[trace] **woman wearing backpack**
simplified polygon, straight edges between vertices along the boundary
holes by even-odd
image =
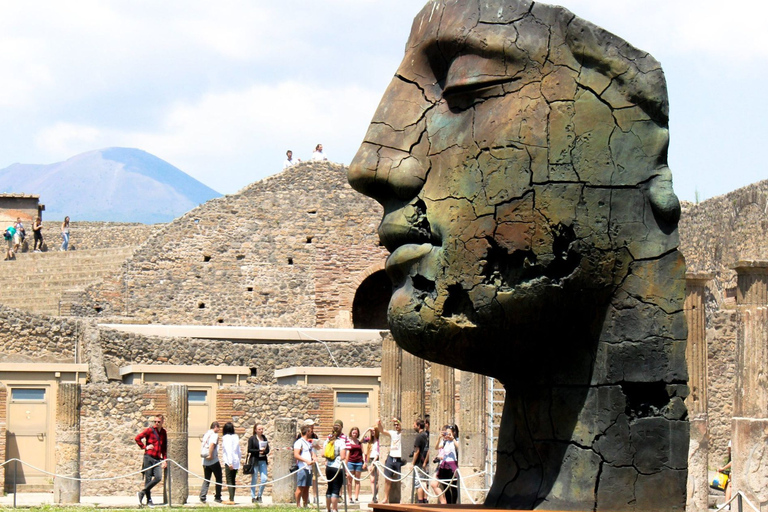
[[[326,462],[326,478],[328,482],[328,487],[326,493],[326,506],[328,512],[338,512],[338,501],[341,494],[341,490],[345,477],[344,467],[342,461],[346,456],[346,441],[340,438],[342,431],[342,425],[338,422],[333,424],[333,430],[331,434],[325,442],[323,452]]]

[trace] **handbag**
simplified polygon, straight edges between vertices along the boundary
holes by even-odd
[[[243,474],[249,474],[247,475],[253,474],[254,468],[253,459],[252,455],[243,466]]]
[[[729,479],[729,475],[720,472],[716,472],[710,479],[709,486],[714,489],[724,491]]]
[[[294,473],[298,471],[299,469],[298,465],[299,464],[295,463],[289,468],[289,473]]]

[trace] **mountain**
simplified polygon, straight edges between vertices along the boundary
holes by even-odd
[[[62,162],[47,165],[25,164],[14,164],[0,171],[0,192],[26,193],[40,195],[40,202],[46,206],[44,218],[50,220],[60,220],[69,215],[73,221],[99,221],[157,223],[168,222],[197,206],[221,195],[167,162],[142,150],[129,148],[108,148],[80,154]]]

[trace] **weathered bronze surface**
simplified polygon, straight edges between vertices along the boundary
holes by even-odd
[[[395,288],[389,307],[389,322],[396,341],[406,350],[432,361],[499,378],[507,389],[495,481],[485,505],[504,508],[578,510],[683,510],[685,501],[688,437],[685,352],[686,326],[683,311],[685,265],[678,247],[677,225],[680,209],[667,163],[668,107],[665,80],[659,63],[648,54],[562,8],[526,1],[430,1],[415,19],[403,61],[382,100],[348,175],[353,188],[378,200],[386,209],[378,234],[391,253],[386,266]]]

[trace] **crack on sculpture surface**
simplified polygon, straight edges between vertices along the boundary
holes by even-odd
[[[654,58],[564,9],[520,0],[433,1],[416,17],[403,61],[377,113],[366,140],[379,149],[364,144],[349,169],[350,184],[385,205],[385,216],[379,229],[380,239],[391,252],[386,269],[395,285],[389,310],[390,327],[398,345],[422,358],[499,378],[507,390],[499,439],[497,473],[485,505],[508,508],[572,509],[629,511],[682,510],[685,503],[686,424],[683,295],[685,265],[677,249],[677,223],[680,211],[667,164],[667,102],[663,73]]]

